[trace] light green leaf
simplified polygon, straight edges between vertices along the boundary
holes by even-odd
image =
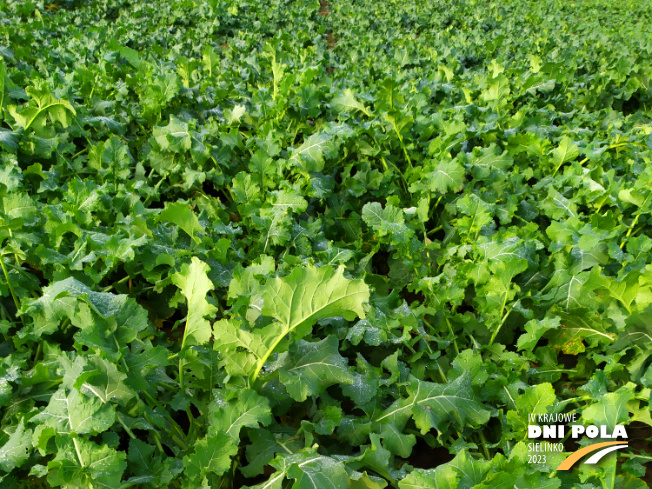
[[[342,462],[338,461],[330,457],[324,456],[314,453],[303,453],[288,457],[285,462],[288,466],[287,473],[288,477],[297,480],[292,487],[295,489],[338,489],[348,487],[347,482],[347,473]]]
[[[486,178],[490,175],[492,171],[496,171],[505,172],[513,165],[514,161],[512,156],[506,150],[501,152],[499,147],[495,144],[491,144],[488,148],[474,148],[473,152],[469,155],[469,163],[473,169],[474,175],[480,178]]]
[[[188,314],[181,349],[196,345],[200,345],[209,342],[211,335],[211,324],[205,318],[214,314],[217,309],[206,300],[207,293],[214,288],[213,284],[206,273],[211,269],[196,257],[193,257],[190,264],[185,264],[180,271],[171,276],[172,283],[179,287],[188,304]]]
[[[38,211],[34,201],[26,194],[17,192],[13,192],[2,198],[2,212],[10,219],[22,219],[26,221],[31,221],[36,215]]]
[[[575,355],[585,351],[586,347],[585,343],[592,346],[610,344],[613,340],[615,335],[607,332],[601,318],[598,318],[589,312],[577,311],[572,314],[568,314],[557,310],[556,313],[561,319],[561,327],[550,330],[545,334],[549,341],[549,345],[557,349],[561,349],[563,353]]]
[[[246,111],[245,106],[241,105],[236,105],[231,109],[227,109],[225,112],[225,116],[228,124],[240,123],[241,118],[245,115]]]
[[[31,126],[37,134],[43,134],[47,123],[59,122],[66,129],[72,122],[72,116],[76,115],[75,108],[66,100],[55,98],[50,92],[46,85],[38,87],[29,87],[25,90],[29,98],[29,106],[20,111],[14,106],[8,106],[9,112],[16,121],[18,125],[26,130]]]
[[[456,489],[471,489],[484,480],[491,468],[491,462],[487,460],[480,460],[476,459],[465,450],[461,450],[448,465],[452,467],[459,476],[459,482]]]
[[[231,457],[237,454],[238,449],[230,437],[222,433],[221,433],[201,439],[195,443],[195,449],[193,453],[183,458],[183,464],[186,469],[185,474],[191,480],[199,480],[208,474],[212,473],[220,475],[227,471],[231,465]]]
[[[369,300],[369,287],[361,280],[350,280],[343,277],[344,267],[340,266],[335,272],[332,267],[313,268],[315,267],[295,268],[290,275],[282,278],[273,278],[266,283],[262,297],[263,301],[262,314],[274,318],[278,321],[266,327],[260,334],[266,348],[265,354],[261,357],[253,374],[253,380],[257,377],[267,359],[287,334],[299,329],[299,337],[318,320],[324,318],[342,316],[349,321],[357,317],[364,318],[365,314],[361,305]]]
[[[106,404],[96,397],[89,398],[73,388],[67,396],[65,390],[61,388],[53,394],[47,407],[32,419],[32,421],[54,428],[60,433],[72,433],[81,434],[88,433],[95,434],[104,432],[112,426],[115,421],[115,410],[110,404]]]
[[[296,350],[286,354],[279,375],[279,379],[286,387],[291,397],[297,401],[302,402],[309,396],[314,396],[322,392],[330,385],[339,384],[349,385],[353,383],[353,377],[348,371],[348,361],[339,354],[339,342],[335,336],[329,336],[322,341],[314,342],[299,341]]]
[[[551,151],[552,157],[552,161],[555,167],[553,174],[554,175],[564,163],[574,160],[579,154],[579,148],[572,142],[574,141],[565,135],[561,140],[559,146]]]
[[[599,426],[604,425],[608,427],[609,431],[613,431],[614,427],[619,424],[625,424],[629,419],[629,411],[626,404],[633,399],[635,394],[633,388],[634,384],[631,383],[622,387],[615,392],[605,394],[595,403],[583,409],[582,414],[582,418],[588,423]]]
[[[529,421],[527,416],[530,414],[542,414],[547,413],[556,402],[556,395],[553,386],[549,383],[543,383],[534,386],[528,387],[523,394],[517,397],[513,402],[513,406],[517,409],[508,411],[507,418],[509,422],[515,431],[525,433]]]
[[[370,114],[364,105],[356,99],[351,89],[345,89],[343,93],[333,98],[331,104],[337,113],[349,112],[350,113],[360,111],[369,116]]]
[[[464,169],[458,162],[453,160],[454,161],[442,161],[438,163],[434,171],[427,174],[427,179],[429,183],[429,187],[431,191],[436,192],[445,193],[449,191],[454,191],[456,192],[462,189],[464,182]]]
[[[122,475],[126,468],[126,454],[115,450],[105,445],[100,446],[90,441],[80,438],[71,439],[67,438],[57,438],[57,448],[56,457],[48,463],[48,483],[53,486],[63,486],[67,489],[72,488],[115,489],[120,487]]]
[[[204,231],[196,216],[189,207],[188,205],[181,202],[175,202],[173,203],[168,203],[163,211],[162,210],[159,216],[159,220],[163,222],[169,222],[176,225],[188,234],[191,238],[197,242],[200,242],[195,236],[195,232],[203,233]]]
[[[88,357],[89,367],[95,369],[96,374],[86,381],[81,384],[80,389],[85,394],[99,398],[103,403],[115,401],[124,406],[129,400],[135,397],[135,394],[124,382],[128,375],[119,371],[116,365],[102,358],[95,356]]]
[[[420,380],[412,376],[408,385],[408,397],[398,400],[376,417],[375,421],[385,424],[393,425],[398,432],[402,432],[408,420],[412,417],[423,435],[433,428],[441,433],[446,432],[451,425],[457,429],[462,429],[469,426],[480,426],[488,422],[490,413],[476,398],[471,387],[470,374],[466,373],[447,384],[437,384]]]
[[[303,144],[294,150],[289,160],[289,163],[296,165],[302,170],[307,172],[312,171],[319,172],[323,170],[324,166],[324,156],[332,156],[336,146],[331,136],[323,132],[319,132],[308,137]]]
[[[256,428],[261,424],[264,426],[271,422],[271,411],[267,398],[261,396],[252,390],[244,390],[235,398],[226,403],[222,401],[212,403],[209,412],[210,425],[209,430],[209,434],[218,433],[223,433],[229,436],[236,445],[239,441],[239,434],[242,427]]]
[[[31,441],[32,435],[32,430],[25,429],[24,421],[21,419],[20,423],[16,426],[15,430],[10,436],[8,440],[4,445],[0,447],[0,471],[11,472],[14,468],[19,467],[28,459],[32,445]]]
[[[518,350],[525,350],[531,353],[539,340],[548,330],[558,328],[560,324],[560,318],[546,318],[542,320],[534,319],[527,322],[524,327],[526,331],[526,333],[520,336],[517,343]]]
[[[456,472],[451,465],[442,465],[434,469],[416,469],[398,483],[399,489],[456,489],[458,486],[458,477]]]
[[[362,209],[362,218],[365,223],[372,228],[378,237],[390,236],[393,245],[407,245],[410,238],[415,232],[405,224],[404,211],[388,204],[383,208],[379,202],[372,202],[364,205]]]
[[[213,327],[214,343],[215,350],[220,351],[224,366],[227,372],[231,375],[249,375],[255,368],[257,364],[266,352],[266,348],[259,334],[242,329],[240,321],[223,319],[214,323]]]

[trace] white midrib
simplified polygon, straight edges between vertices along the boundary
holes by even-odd
[[[290,159],[297,159],[298,155],[306,152],[315,147],[319,147],[325,143],[328,139],[326,139],[313,144],[304,148],[299,148],[297,151]]]
[[[376,421],[381,421],[381,420],[390,416],[398,412],[403,410],[428,401],[436,400],[441,398],[450,399],[459,399],[463,401],[471,401],[471,399],[464,398],[459,396],[443,395],[438,395],[440,396],[435,396],[423,399],[419,401],[416,401],[410,404],[397,409],[381,417],[376,419]]]
[[[247,415],[255,409],[256,408],[251,408],[242,414],[237,418],[233,421],[229,427],[226,432],[228,435],[231,430],[236,424],[239,420]]]
[[[260,488],[264,489],[271,486],[276,480],[285,476],[287,472],[287,470],[283,470],[277,476],[272,479],[269,480],[265,485]],[[321,457],[317,457],[310,459],[298,464],[299,468],[306,464],[319,459]]]
[[[333,367],[338,368],[339,366],[335,364],[333,364],[322,362],[312,362],[307,364],[299,365],[297,366],[286,370],[289,371],[287,372],[300,369],[315,365],[323,365],[329,367]]]
[[[256,379],[264,364],[276,347],[285,336],[301,324],[313,317],[319,312],[335,303],[336,302],[355,295],[365,293],[359,290],[352,293],[345,294],[332,301],[328,301],[321,307],[311,311],[311,313],[305,316],[300,320],[296,320],[292,323],[283,324],[282,334],[277,337],[263,357],[259,359],[257,367],[252,377],[252,381]],[[293,290],[290,298],[289,305],[285,303],[281,297],[275,289],[273,289],[276,295],[285,305],[289,311],[288,316],[292,308],[293,300],[296,289]],[[313,292],[313,296],[316,290]],[[333,296],[331,295],[329,299]]]

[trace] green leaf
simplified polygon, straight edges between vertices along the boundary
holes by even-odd
[[[402,432],[408,420],[413,417],[416,426],[425,435],[430,429],[434,428],[440,433],[446,433],[451,426],[457,429],[462,429],[469,426],[478,427],[488,422],[490,413],[476,398],[471,387],[470,375],[466,373],[456,379],[446,384],[437,384],[420,380],[412,376],[407,387],[408,397],[398,400],[376,417],[375,421],[387,425],[392,425],[397,432]]]
[[[429,173],[427,176],[427,180],[431,191],[436,192],[445,193],[449,191],[457,192],[461,190],[464,184],[464,169],[459,163],[454,160],[450,161],[443,161],[438,163],[434,171]]]
[[[2,212],[10,219],[22,219],[26,221],[31,221],[36,215],[38,211],[34,202],[28,195],[16,192],[2,198]]]
[[[540,338],[549,330],[558,328],[560,324],[560,318],[546,318],[542,320],[534,319],[527,322],[524,327],[526,331],[526,333],[520,336],[517,343],[518,350],[525,350],[529,352],[532,352]]]
[[[350,489],[383,489],[387,486],[387,482],[382,479],[378,477],[370,477],[366,472],[362,474],[355,474],[350,476],[348,483]]]
[[[161,150],[166,151],[170,151],[176,153],[183,153],[191,149],[191,136],[188,129],[188,124],[179,120],[172,115],[167,126],[153,128],[153,137]]]
[[[33,86],[29,87],[25,90],[29,97],[30,101],[29,106],[20,111],[14,106],[8,106],[9,112],[16,121],[19,126],[26,130],[32,126],[36,133],[40,135],[45,134],[45,129],[48,121],[52,123],[58,122],[66,129],[72,122],[72,116],[76,115],[75,110],[68,100],[58,99],[53,96],[45,85],[38,87]]]
[[[89,487],[100,489],[113,489],[120,487],[122,475],[127,466],[125,453],[117,451],[105,445],[100,446],[90,441],[79,438],[69,439],[57,438],[57,453],[55,458],[48,463],[48,483],[54,486],[74,487],[78,488]]]
[[[530,414],[542,414],[547,413],[557,400],[554,388],[550,383],[544,383],[528,387],[523,394],[512,400],[510,404],[515,407],[515,411],[509,410],[506,418],[515,431],[525,434],[529,421],[527,416]]]
[[[549,339],[549,345],[557,349],[561,349],[563,353],[575,355],[585,351],[587,344],[591,346],[608,344],[612,342],[615,335],[607,332],[601,320],[590,313],[583,313],[579,311],[573,314],[568,314],[561,312],[555,312],[561,319],[561,327],[550,330],[544,335]]]
[[[399,489],[456,489],[458,486],[458,478],[457,473],[452,465],[443,465],[433,469],[416,469],[398,483]]]
[[[127,374],[120,372],[116,365],[102,358],[96,357],[90,357],[88,361],[90,368],[94,368],[94,375],[89,379],[80,385],[81,392],[90,396],[95,396],[100,399],[103,403],[112,402],[116,402],[122,405],[126,405],[128,401],[134,398],[135,394],[124,382],[127,378]]]
[[[221,353],[222,361],[227,372],[231,375],[249,375],[254,371],[258,363],[267,351],[262,338],[258,334],[243,329],[239,321],[222,319],[213,324],[214,348]]]
[[[148,327],[146,311],[131,298],[126,295],[96,292],[84,284],[72,278],[68,278],[54,283],[44,288],[42,297],[28,302],[26,312],[34,317],[34,336],[38,338],[44,334],[50,334],[57,330],[60,321],[67,318],[81,330],[76,335],[76,339],[82,344],[103,350],[106,354],[110,353],[114,356],[119,356],[122,349],[136,338],[138,333]]]
[[[290,455],[281,455],[270,464],[277,469],[267,482],[255,487],[268,489],[280,487],[284,477],[295,479],[293,489],[316,489],[348,487],[347,478],[347,473],[342,463],[331,457],[320,455],[312,450]]]
[[[355,97],[353,91],[349,89],[345,89],[343,93],[333,98],[331,104],[337,113],[352,113],[358,111],[362,112],[369,117],[370,115],[363,103],[359,102]]]
[[[448,465],[458,474],[459,482],[456,489],[471,489],[483,481],[490,470],[491,466],[491,462],[487,460],[479,460],[475,458],[465,450],[461,450]]]
[[[314,171],[319,172],[324,169],[324,157],[332,157],[336,149],[335,143],[330,135],[324,132],[320,132],[314,134],[307,138],[303,144],[294,150],[288,162],[293,165],[297,165],[300,169],[306,172]]]
[[[362,218],[365,223],[371,227],[379,237],[390,236],[393,243],[403,245],[407,244],[414,231],[405,225],[404,212],[388,203],[383,210],[381,203],[375,202],[364,204],[362,211]]]
[[[54,428],[60,433],[81,434],[89,433],[96,434],[106,431],[114,424],[116,417],[115,410],[110,404],[106,404],[96,397],[88,397],[74,388],[66,395],[65,389],[61,388],[53,394],[47,407],[33,418],[32,421]]]
[[[473,173],[476,177],[481,179],[488,178],[492,171],[505,172],[513,165],[514,161],[511,155],[506,151],[501,152],[499,147],[495,143],[486,148],[474,148],[473,152],[469,155],[469,163],[473,169]]]
[[[341,316],[350,321],[356,317],[364,318],[365,314],[361,304],[369,301],[369,287],[361,280],[351,280],[344,277],[344,267],[340,267],[335,271],[330,267],[308,268],[295,268],[290,275],[282,278],[273,278],[266,283],[262,297],[263,303],[262,314],[278,320],[260,331],[261,342],[265,345],[265,351],[259,359],[252,378],[255,379],[270,355],[287,334],[298,330],[295,336],[298,340],[318,319]]]
[[[196,257],[192,257],[190,264],[184,264],[181,270],[171,276],[172,283],[176,285],[187,300],[188,312],[185,329],[181,346],[182,350],[190,346],[206,344],[211,339],[211,326],[209,321],[205,318],[214,314],[218,310],[206,300],[206,296],[214,287],[206,272],[210,270],[209,266]]]
[[[239,123],[242,118],[246,113],[246,107],[242,105],[236,105],[231,109],[227,110],[225,114],[227,123],[231,125],[235,123]]]
[[[237,454],[238,449],[230,437],[223,433],[219,433],[201,439],[195,443],[195,449],[193,453],[184,457],[183,462],[186,476],[193,481],[200,480],[208,475],[212,473],[218,475],[225,473],[231,467],[231,457]]]
[[[261,424],[264,426],[271,422],[271,411],[267,398],[262,397],[252,390],[245,390],[236,397],[226,403],[223,401],[211,403],[209,414],[210,423],[209,433],[223,433],[229,436],[236,445],[239,441],[239,435],[242,427],[256,428]]]
[[[279,379],[286,387],[288,392],[293,399],[300,402],[305,401],[308,396],[315,396],[321,393],[329,386],[334,384],[349,385],[353,383],[353,379],[348,370],[348,361],[339,354],[339,342],[335,336],[329,336],[323,340],[315,342],[298,341],[295,351],[294,348],[284,356],[283,362],[280,368]]]
[[[204,230],[196,216],[189,207],[188,205],[180,202],[168,203],[164,210],[160,212],[159,219],[162,222],[169,222],[176,225],[189,235],[194,241],[199,242],[199,239],[195,237],[195,233],[203,233]]]
[[[605,394],[596,402],[583,409],[582,413],[582,417],[588,424],[601,425],[607,426],[612,433],[616,425],[625,424],[629,419],[629,410],[626,404],[633,399],[635,394],[633,389],[634,385],[631,383],[622,387],[615,392]]]
[[[32,446],[31,440],[32,436],[32,430],[25,428],[24,420],[21,420],[16,427],[14,432],[10,435],[8,440],[0,448],[0,470],[10,473],[14,468],[19,467],[28,459]]]
[[[552,162],[555,168],[553,175],[557,173],[558,169],[566,162],[576,159],[579,154],[579,148],[572,142],[574,141],[565,135],[561,140],[558,147],[551,151],[552,157]]]
[[[246,457],[249,464],[241,469],[243,473],[246,477],[253,477],[263,473],[264,469],[274,457],[278,453],[291,453],[299,451],[303,447],[303,443],[298,437],[292,435],[294,431],[283,429],[290,432],[273,433],[265,429],[258,429],[247,432],[251,442],[246,449]]]

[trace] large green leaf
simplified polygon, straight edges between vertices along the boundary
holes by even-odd
[[[73,388],[67,395],[65,390],[61,388],[53,394],[47,407],[34,417],[31,421],[43,424],[56,429],[58,433],[83,434],[95,434],[104,432],[112,426],[116,419],[116,414],[114,408],[97,397],[88,397]]]
[[[26,130],[32,126],[37,134],[43,134],[47,124],[57,122],[66,128],[72,123],[72,117],[76,114],[75,110],[68,100],[55,98],[46,86],[28,87],[26,91],[30,98],[30,102],[28,106],[19,110],[14,106],[9,106],[8,110],[19,126]]]
[[[178,287],[187,301],[188,307],[188,312],[185,329],[181,346],[182,349],[195,345],[200,345],[209,341],[211,336],[211,326],[206,317],[216,313],[216,308],[207,301],[206,296],[214,287],[207,274],[210,269],[207,264],[194,257],[190,263],[183,266],[180,272],[175,273],[171,278],[172,282]]]
[[[458,475],[451,465],[444,465],[433,469],[424,470],[422,469],[417,469],[412,472],[405,478],[400,481],[398,485],[399,489],[456,489],[458,486]]]
[[[304,171],[321,171],[324,167],[325,161],[325,157],[329,157],[333,155],[336,146],[331,135],[323,132],[319,132],[312,135],[306,139],[304,143],[293,151],[289,161],[291,164],[296,165]]]
[[[0,469],[8,473],[12,471],[15,467],[20,467],[28,459],[32,446],[31,440],[32,436],[32,431],[25,428],[25,424],[22,419],[14,431],[10,436],[8,440],[0,447]]]
[[[55,458],[48,463],[48,481],[53,487],[61,486],[65,488],[78,487],[91,487],[101,489],[114,489],[120,485],[122,475],[126,468],[126,455],[105,445],[101,446],[85,439],[69,439],[57,438],[57,445],[58,450]]]
[[[297,401],[302,402],[309,396],[314,396],[322,392],[329,386],[334,384],[345,385],[353,383],[353,379],[348,370],[348,361],[338,353],[339,343],[336,337],[329,336],[323,340],[316,342],[307,342],[302,340],[297,343],[296,348],[285,354],[280,368],[279,379],[286,387],[291,397]]]
[[[191,481],[200,481],[210,473],[220,475],[227,471],[231,465],[231,457],[237,453],[237,448],[230,437],[222,433],[218,434],[201,439],[195,445],[195,449],[193,453],[184,457],[183,462],[186,469],[185,473]]]
[[[490,413],[476,398],[471,387],[471,380],[469,374],[464,374],[447,384],[437,384],[420,380],[412,377],[408,384],[408,397],[398,400],[374,418],[375,422],[391,426],[394,431],[398,433],[402,432],[408,420],[413,417],[416,426],[424,434],[434,427],[439,433],[446,432],[451,426],[457,429],[461,429],[468,426],[478,427],[488,422]]]
[[[234,443],[238,443],[240,431],[243,427],[256,428],[259,424],[266,425],[270,423],[271,419],[271,412],[267,398],[260,396],[255,392],[250,390],[246,390],[237,397],[227,402],[220,400],[211,404],[209,415],[210,422],[209,433],[223,433],[227,435],[232,439]]]
[[[351,280],[344,277],[344,267],[339,267],[336,271],[331,267],[307,268],[295,268],[290,275],[282,278],[273,278],[266,283],[262,297],[263,302],[262,315],[273,317],[276,321],[257,333],[259,343],[265,346],[255,350],[262,352],[252,376],[255,379],[269,356],[288,333],[296,331],[295,338],[300,339],[316,321],[323,318],[342,316],[348,320],[358,317],[364,318],[365,314],[362,305],[369,300],[369,287],[361,280]]]
[[[196,216],[188,206],[180,202],[169,203],[161,213],[159,217],[161,221],[170,222],[176,225],[189,235],[194,240],[198,240],[195,236],[196,233],[202,233],[204,230]]]
[[[370,114],[364,105],[355,98],[353,91],[349,89],[345,89],[343,93],[333,98],[331,103],[334,109],[339,113],[351,113],[359,111],[364,113],[365,115],[369,116]]]

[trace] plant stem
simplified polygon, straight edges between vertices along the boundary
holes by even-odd
[[[117,413],[117,418],[123,428],[132,439],[137,439],[137,438],[131,430],[124,422],[120,414],[121,413]]]
[[[501,322],[493,333],[489,343],[490,347],[493,343],[503,325],[510,314],[512,312],[513,308],[509,308],[507,312],[502,318]],[[504,303],[503,306],[504,308]]]
[[[0,265],[4,274],[9,290],[14,302],[16,309],[16,317],[19,317],[20,313],[20,304],[14,291],[6,268],[3,259],[3,255],[0,255]],[[20,316],[21,322],[23,322],[22,316]]]
[[[486,445],[487,443],[484,433],[482,429],[478,431],[482,446],[484,455],[487,460],[491,460],[491,456]]]
[[[82,468],[85,466],[80,450],[79,446],[77,442],[77,438],[75,437],[73,437],[73,442],[78,459]]]
[[[642,210],[646,204],[652,193],[649,193],[645,200],[639,209],[631,225],[630,225],[625,237],[621,243],[620,245],[620,249],[624,249],[623,248],[627,240],[632,233],[633,229],[636,227],[638,220],[642,213]]]
[[[459,355],[459,349],[456,340],[456,338],[449,320],[448,317],[445,317],[445,320],[448,327],[450,333],[453,339],[453,343],[456,354],[457,355]]]

